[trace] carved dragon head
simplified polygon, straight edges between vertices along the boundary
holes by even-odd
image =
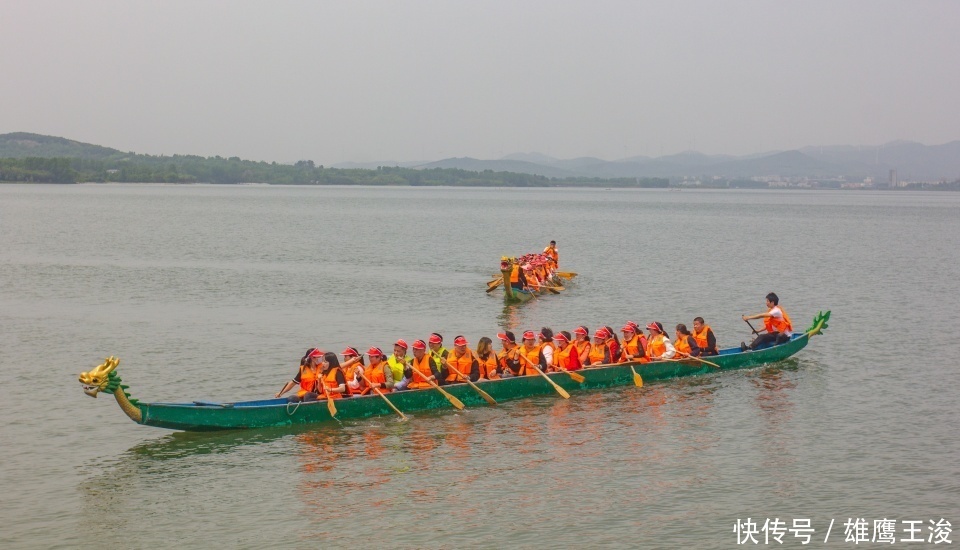
[[[79,381],[83,387],[83,392],[95,399],[100,390],[111,394],[119,388],[120,382],[119,375],[114,372],[118,365],[120,360],[114,356],[106,358],[104,362],[88,372],[84,372],[79,375]]]

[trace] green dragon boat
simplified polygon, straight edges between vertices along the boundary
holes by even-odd
[[[140,424],[185,431],[207,431],[301,425],[334,421],[326,401],[299,403],[288,403],[286,398],[227,403],[216,403],[196,401],[188,403],[147,403],[131,398],[116,371],[119,361],[116,357],[110,357],[93,370],[80,374],[79,380],[86,394],[95,397],[101,392],[113,394],[121,408],[131,419]],[[645,363],[623,363],[578,370],[584,381],[578,383],[567,374],[561,372],[546,374],[553,382],[569,392],[592,390],[634,384],[633,368],[646,381],[650,381],[709,374],[713,372],[747,368],[782,361],[801,351],[813,336],[821,334],[831,316],[828,311],[818,313],[811,327],[782,344],[753,351],[742,352],[739,347],[726,349],[704,361],[692,359],[660,361]],[[540,375],[478,381],[476,385],[498,402],[540,395],[556,394],[556,388]],[[451,402],[436,389],[419,389],[386,394],[386,398],[398,409],[405,412],[452,408]],[[389,404],[377,394],[336,400],[336,419],[361,418],[396,414]],[[444,390],[468,406],[489,406],[479,393],[465,383],[443,386]]]

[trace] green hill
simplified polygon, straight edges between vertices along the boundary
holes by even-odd
[[[53,158],[60,157],[65,158],[98,159],[121,158],[130,155],[115,149],[70,140],[60,137],[49,136],[20,132],[0,135],[0,158],[26,158],[30,157],[43,158]]]

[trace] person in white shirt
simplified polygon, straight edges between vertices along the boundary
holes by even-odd
[[[741,316],[743,320],[748,322],[752,319],[763,319],[766,332],[758,335],[756,339],[748,346],[741,341],[741,351],[755,350],[762,346],[777,345],[789,341],[792,335],[792,324],[788,315],[779,305],[779,299],[777,295],[771,292],[766,297],[768,312]]]

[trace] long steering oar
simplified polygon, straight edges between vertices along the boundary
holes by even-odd
[[[362,371],[357,371],[361,377],[374,392],[378,395],[400,416],[402,421],[407,421],[408,417],[403,413],[381,392],[379,388],[374,387],[373,383],[364,375]]]
[[[519,355],[521,357],[540,375],[545,378],[562,397],[569,400],[570,396],[569,393],[561,387],[535,365],[521,352]]]
[[[450,364],[449,359],[446,363],[447,367],[460,377],[485,400],[492,405],[497,405],[497,403],[491,396],[481,389],[474,384],[469,378],[470,377],[465,376],[454,367]]]

